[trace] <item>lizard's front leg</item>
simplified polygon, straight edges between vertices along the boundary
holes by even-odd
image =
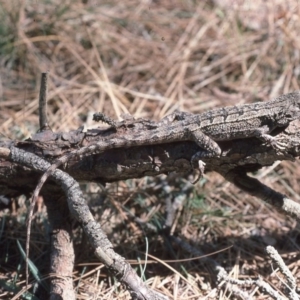
[[[193,183],[195,183],[203,176],[205,167],[205,163],[202,160],[203,158],[220,157],[221,153],[221,150],[218,144],[212,139],[201,131],[201,129],[196,129],[198,130],[191,130],[190,133],[191,139],[197,143],[203,150],[199,151],[192,156],[191,162],[192,166],[195,171],[195,175],[194,178]]]

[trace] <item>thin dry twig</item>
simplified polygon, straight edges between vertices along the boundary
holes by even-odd
[[[40,131],[48,130],[49,128],[47,117],[47,94],[48,88],[47,84],[48,78],[48,73],[42,73],[41,76],[41,81],[39,97],[39,117]]]
[[[269,256],[272,260],[278,267],[281,272],[285,277],[287,282],[286,285],[287,285],[286,289],[288,296],[289,300],[299,300],[299,295],[297,295],[296,290],[296,280],[291,272],[288,268],[279,254],[275,248],[271,246],[266,247],[266,249]]]

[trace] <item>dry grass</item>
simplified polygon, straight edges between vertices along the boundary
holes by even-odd
[[[52,129],[66,131],[84,125],[88,127],[97,126],[91,122],[93,112],[101,111],[117,119],[123,113],[129,113],[135,116],[157,119],[178,109],[196,113],[216,107],[269,99],[278,95],[299,89],[300,61],[300,8],[297,1],[175,1],[86,1],[42,1],[0,0],[0,130],[2,138],[25,139],[38,130],[38,107],[37,96],[41,71],[49,71],[49,121]],[[299,232],[296,222],[278,213],[258,200],[241,192],[216,174],[208,174],[203,181],[187,192],[180,192],[187,183],[185,179],[171,178],[169,188],[165,177],[132,180],[109,185],[105,192],[95,185],[84,186],[94,211],[120,254],[136,263],[138,257],[143,264],[146,248],[149,253],[145,277],[149,285],[174,299],[236,299],[226,289],[215,290],[212,270],[197,260],[192,260],[192,255],[165,237],[161,231],[165,221],[165,199],[169,196],[172,201],[179,195],[186,198],[180,205],[173,231],[188,243],[207,254],[217,251],[211,258],[224,267],[235,278],[243,279],[261,276],[276,289],[283,290],[279,275],[272,268],[264,250],[265,246],[270,244],[275,246],[298,281],[300,277]],[[73,279],[79,299],[129,299],[128,295],[96,260],[77,227],[75,231],[77,256]],[[2,216],[3,231],[0,242],[1,255],[0,276],[24,287],[24,265],[15,242],[17,238],[24,246],[26,209],[21,203],[19,209]],[[266,184],[298,201],[300,172],[299,163],[285,162],[254,174]],[[42,273],[47,274],[47,225],[43,205],[33,228],[31,250],[32,258]],[[256,299],[269,299],[263,292],[248,286],[245,290]],[[12,299],[12,295],[0,289],[0,299]],[[133,215],[144,221],[145,227],[136,222]],[[140,273],[143,265],[137,265],[137,269]]]

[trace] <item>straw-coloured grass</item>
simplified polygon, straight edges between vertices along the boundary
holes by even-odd
[[[177,109],[197,113],[217,107],[266,100],[291,91],[299,90],[300,58],[300,9],[297,1],[230,1],[57,1],[2,1],[0,3],[0,125],[2,138],[23,139],[38,131],[38,90],[41,72],[49,71],[48,115],[51,128],[55,131],[67,131],[84,125],[89,128],[99,125],[92,123],[92,113],[100,111],[116,119],[125,113],[157,120]],[[295,277],[300,279],[299,250],[299,229],[295,221],[281,214],[226,182],[219,175],[211,173],[194,187],[186,188],[187,181],[174,175],[168,179],[164,177],[133,180],[108,185],[105,191],[95,185],[83,185],[93,211],[105,229],[117,252],[136,264],[139,275],[144,266],[146,248],[148,252],[145,277],[147,284],[174,299],[239,299],[229,289],[216,289],[213,271],[199,260],[192,260],[196,255],[162,235],[161,230],[165,222],[165,198],[178,199],[178,209],[172,231],[193,248],[208,254],[216,252],[211,258],[224,267],[234,279],[249,279],[260,276],[278,291],[285,291],[280,276],[273,270],[264,249],[268,245],[274,245]],[[74,281],[78,299],[129,299],[128,292],[119,286],[88,249],[79,228],[75,228],[76,262]],[[24,198],[14,200],[18,205],[13,212],[2,212],[3,228],[0,244],[2,254],[0,274],[8,283],[15,278],[17,283],[24,287],[24,269],[15,240],[24,241],[26,208]],[[254,175],[273,188],[299,202],[299,163],[283,162]],[[47,274],[47,227],[45,209],[41,201],[32,232],[31,255],[42,274]],[[269,299],[262,291],[251,285],[241,289],[254,299]],[[7,299],[13,298],[2,285],[0,297]]]

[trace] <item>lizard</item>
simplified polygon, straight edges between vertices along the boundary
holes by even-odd
[[[165,117],[157,123],[151,122],[146,130],[142,130],[132,131],[120,137],[104,139],[92,144],[70,152],[64,155],[53,163],[40,179],[33,194],[33,198],[37,197],[41,188],[47,179],[60,165],[64,164],[73,157],[86,155],[99,154],[107,150],[118,148],[160,144],[183,141],[195,141],[203,150],[198,152],[193,156],[192,160],[202,159],[200,157],[213,156],[219,157],[221,154],[221,150],[217,143],[219,141],[256,137],[265,142],[280,150],[280,144],[270,133],[276,128],[288,126],[290,122],[300,117],[300,91],[286,94],[266,102],[259,102],[219,108],[199,114],[194,114],[182,112],[176,112]],[[118,127],[118,123],[101,114],[94,114],[94,120],[99,121],[103,121],[116,128]]]
[[[61,165],[67,163],[72,157],[86,155],[98,154],[110,149],[168,143],[186,141],[194,141],[200,146],[202,150],[196,153],[192,158],[193,167],[197,161],[201,176],[205,165],[200,158],[209,157],[220,157],[221,153],[221,149],[216,142],[221,141],[256,137],[280,151],[285,147],[274,136],[270,135],[274,129],[288,126],[290,122],[300,117],[300,91],[291,93],[286,94],[269,101],[219,108],[199,114],[195,114],[180,112],[176,112],[167,116],[157,123],[145,120],[146,124],[144,131],[138,125],[137,130],[132,130],[120,137],[103,139],[95,143],[70,152],[64,155],[53,163],[40,179],[33,194],[31,204],[29,210],[26,247],[26,253],[28,258],[29,248],[30,224],[35,204],[40,191],[43,185],[51,174]],[[95,114],[93,118],[97,121],[104,121],[113,127],[118,130],[118,122],[115,122],[102,114]]]

